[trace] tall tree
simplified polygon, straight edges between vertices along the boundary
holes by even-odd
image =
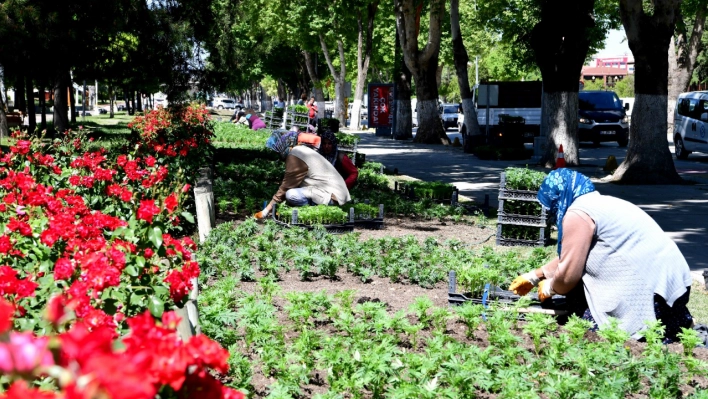
[[[667,120],[669,125],[673,125],[673,116],[677,98],[679,94],[687,89],[699,56],[704,49],[701,43],[708,11],[708,2],[699,0],[684,0],[679,10],[676,19],[676,27],[673,39],[670,42],[668,55],[669,63],[668,98]]]
[[[398,34],[396,34],[395,42],[394,61],[394,73],[393,75],[395,88],[394,92],[395,114],[395,123],[393,135],[394,139],[402,140],[412,138],[412,113],[411,94],[412,90],[411,85],[411,74],[406,66],[402,53]]]
[[[620,13],[630,47],[635,59],[635,99],[630,130],[630,141],[625,159],[612,176],[614,181],[630,184],[673,184],[682,181],[675,168],[668,146],[666,109],[668,104],[668,50],[674,33],[681,0],[654,0],[651,7],[646,7],[642,0],[620,0]]]
[[[366,2],[366,20],[364,21],[363,11],[360,7],[356,9],[357,17],[357,80],[354,95],[354,100],[350,117],[352,129],[360,129],[361,112],[363,96],[373,49],[374,20],[377,12],[380,0],[374,0]],[[366,21],[366,28],[363,26]]]
[[[424,47],[419,50],[418,41],[418,32],[421,7],[417,6],[413,0],[395,0],[394,3],[398,30],[398,34],[406,65],[413,75],[416,88],[417,102],[418,128],[415,138],[415,142],[450,145],[450,141],[446,134],[438,112],[438,89],[437,82],[438,62],[441,40],[441,27],[445,14],[445,0],[430,0],[428,38]]]
[[[540,20],[531,31],[530,44],[543,78],[543,100],[541,128],[546,130],[547,138],[545,154],[540,161],[550,168],[555,162],[556,154],[560,145],[564,147],[566,163],[570,165],[577,165],[579,161],[577,128],[579,77],[590,46],[590,32],[594,25],[593,11],[595,0],[545,0],[540,2]]]
[[[478,136],[481,134],[474,105],[469,83],[468,68],[469,57],[463,41],[460,25],[459,0],[451,0],[450,14],[453,55],[459,88],[464,117],[463,134],[463,138],[473,140],[468,136]]]
[[[320,33],[319,36],[322,49],[326,61],[335,84],[335,96],[334,117],[341,121],[345,121],[345,107],[344,102],[345,94],[346,64],[344,46],[343,42],[341,38],[337,38],[336,42],[339,58],[339,72],[337,71],[330,55],[324,34]]]

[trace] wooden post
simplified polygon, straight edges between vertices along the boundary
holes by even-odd
[[[212,228],[215,228],[215,218],[214,199],[211,180],[211,169],[207,167],[200,169],[200,174],[194,190],[199,236],[200,244],[205,241]],[[182,307],[175,307],[175,311],[181,319],[177,329],[180,336],[185,342],[195,335],[201,333],[199,321],[197,302],[199,292],[198,283],[198,278],[191,279],[192,289],[187,299]],[[192,254],[192,260],[195,260],[195,254]]]

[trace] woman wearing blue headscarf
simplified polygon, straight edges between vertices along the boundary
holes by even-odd
[[[571,311],[599,326],[607,323],[610,317],[618,319],[621,327],[637,339],[648,321],[660,320],[664,324],[666,343],[674,340],[682,327],[687,328],[694,323],[686,306],[690,293],[691,279],[688,266],[678,247],[663,231],[653,219],[638,207],[622,199],[599,194],[590,180],[580,173],[567,169],[558,169],[548,174],[539,191],[538,199],[556,221],[558,229],[558,257],[542,267],[518,277],[511,283],[510,290],[519,295],[526,295],[537,284],[539,299],[543,301],[557,293],[566,295]]]

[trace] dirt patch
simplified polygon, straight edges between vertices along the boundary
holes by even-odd
[[[416,298],[426,296],[438,307],[447,306],[447,284],[443,282],[439,283],[432,289],[426,289],[419,286],[392,282],[388,279],[374,276],[366,283],[359,278],[349,273],[343,272],[338,273],[337,278],[333,280],[322,276],[315,277],[307,281],[302,281],[296,271],[281,273],[279,282],[280,290],[279,296],[284,296],[290,292],[318,292],[323,291],[330,295],[347,290],[352,290],[356,291],[355,301],[365,301],[380,302],[387,305],[387,309],[394,313],[400,310],[407,310]],[[258,282],[242,282],[239,288],[248,293],[258,292]],[[259,273],[258,277],[263,277]]]
[[[442,242],[449,239],[457,239],[468,245],[491,244],[495,242],[496,229],[488,225],[470,222],[466,223],[458,223],[451,221],[428,220],[416,218],[404,217],[399,218],[388,218],[384,219],[384,229],[378,230],[355,230],[360,233],[362,239],[392,237],[401,237],[407,235],[414,235],[420,242],[429,237],[433,237]]]

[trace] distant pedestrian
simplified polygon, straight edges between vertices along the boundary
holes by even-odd
[[[301,96],[300,100],[298,100],[297,105],[305,105],[305,104],[307,100],[307,96],[304,92]]]
[[[309,124],[313,126],[317,126],[317,116],[318,108],[316,103],[315,96],[311,97],[307,104],[308,110],[308,119],[309,117],[308,124]]]

